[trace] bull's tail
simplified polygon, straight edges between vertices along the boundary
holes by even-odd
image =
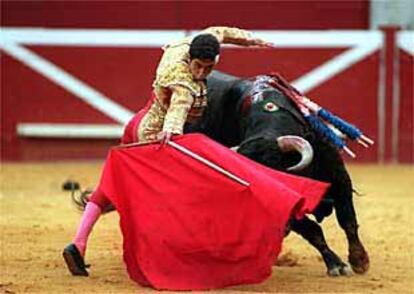
[[[88,190],[82,190],[84,191],[72,189],[72,193],[71,195],[72,201],[78,210],[83,211],[84,211],[86,205],[89,200],[89,196],[93,191],[86,189]]]
[[[360,192],[354,188],[353,187],[352,191],[354,194],[361,197],[361,196],[365,196],[366,195]]]
[[[90,201],[90,195],[93,191],[88,189],[81,191],[80,189],[78,194],[77,192],[76,194],[77,190],[73,189],[72,188],[72,193],[71,195],[72,201],[76,207],[79,211],[84,211],[87,203]],[[107,205],[103,208],[102,213],[105,214],[107,213],[115,210],[115,208],[112,204],[108,204],[110,205]]]

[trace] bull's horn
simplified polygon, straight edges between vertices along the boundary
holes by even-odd
[[[313,157],[313,149],[309,142],[301,137],[297,136],[288,135],[286,136],[282,136],[277,138],[277,143],[282,152],[295,151],[299,152],[301,155],[301,161],[297,164],[286,169],[292,171],[298,171],[303,169],[309,165],[312,161]]]
[[[236,146],[229,148],[233,151],[236,151],[237,152],[240,146]]]

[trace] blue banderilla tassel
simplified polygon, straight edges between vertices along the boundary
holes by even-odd
[[[311,114],[309,115],[304,116],[312,128],[336,146],[337,148],[342,149],[345,145],[344,141],[336,135],[334,131],[330,129],[330,128],[314,115]]]
[[[343,150],[349,155],[352,157],[356,157],[354,153],[348,148],[343,140],[330,128],[321,120],[315,115],[311,114],[309,114],[304,116],[304,117],[313,129],[319,133],[338,148],[338,149]]]
[[[349,137],[350,139],[355,140],[359,138],[363,135],[361,131],[356,127],[328,111],[322,108],[318,111],[318,116],[330,123],[343,133]]]
[[[351,156],[355,158],[355,154],[347,147],[345,143],[326,123],[330,123],[337,129],[350,139],[355,140],[364,147],[368,147],[374,143],[371,139],[364,135],[358,128],[335,115],[320,106],[308,98],[306,97],[291,85],[279,74],[275,73],[262,80],[272,86],[279,90],[294,101],[311,127],[329,140],[338,148],[343,150]]]

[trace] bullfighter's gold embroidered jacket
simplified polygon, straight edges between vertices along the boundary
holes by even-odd
[[[137,129],[139,142],[148,142],[155,141],[159,132],[166,131],[176,134],[182,134],[185,122],[193,122],[200,119],[207,104],[207,89],[205,81],[198,81],[194,80],[189,67],[190,61],[189,49],[193,37],[188,37],[182,40],[168,44],[163,47],[164,52],[157,69],[153,87],[155,98],[152,104],[148,108]],[[238,28],[220,27],[211,27],[201,32],[213,34],[222,43],[243,45],[247,44],[247,40],[251,39],[251,34],[247,31]]]

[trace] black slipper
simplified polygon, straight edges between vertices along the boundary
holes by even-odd
[[[76,246],[72,243],[65,247],[63,251],[63,256],[66,263],[70,272],[75,276],[89,276],[89,274],[86,269],[87,266],[85,265],[84,260]]]

